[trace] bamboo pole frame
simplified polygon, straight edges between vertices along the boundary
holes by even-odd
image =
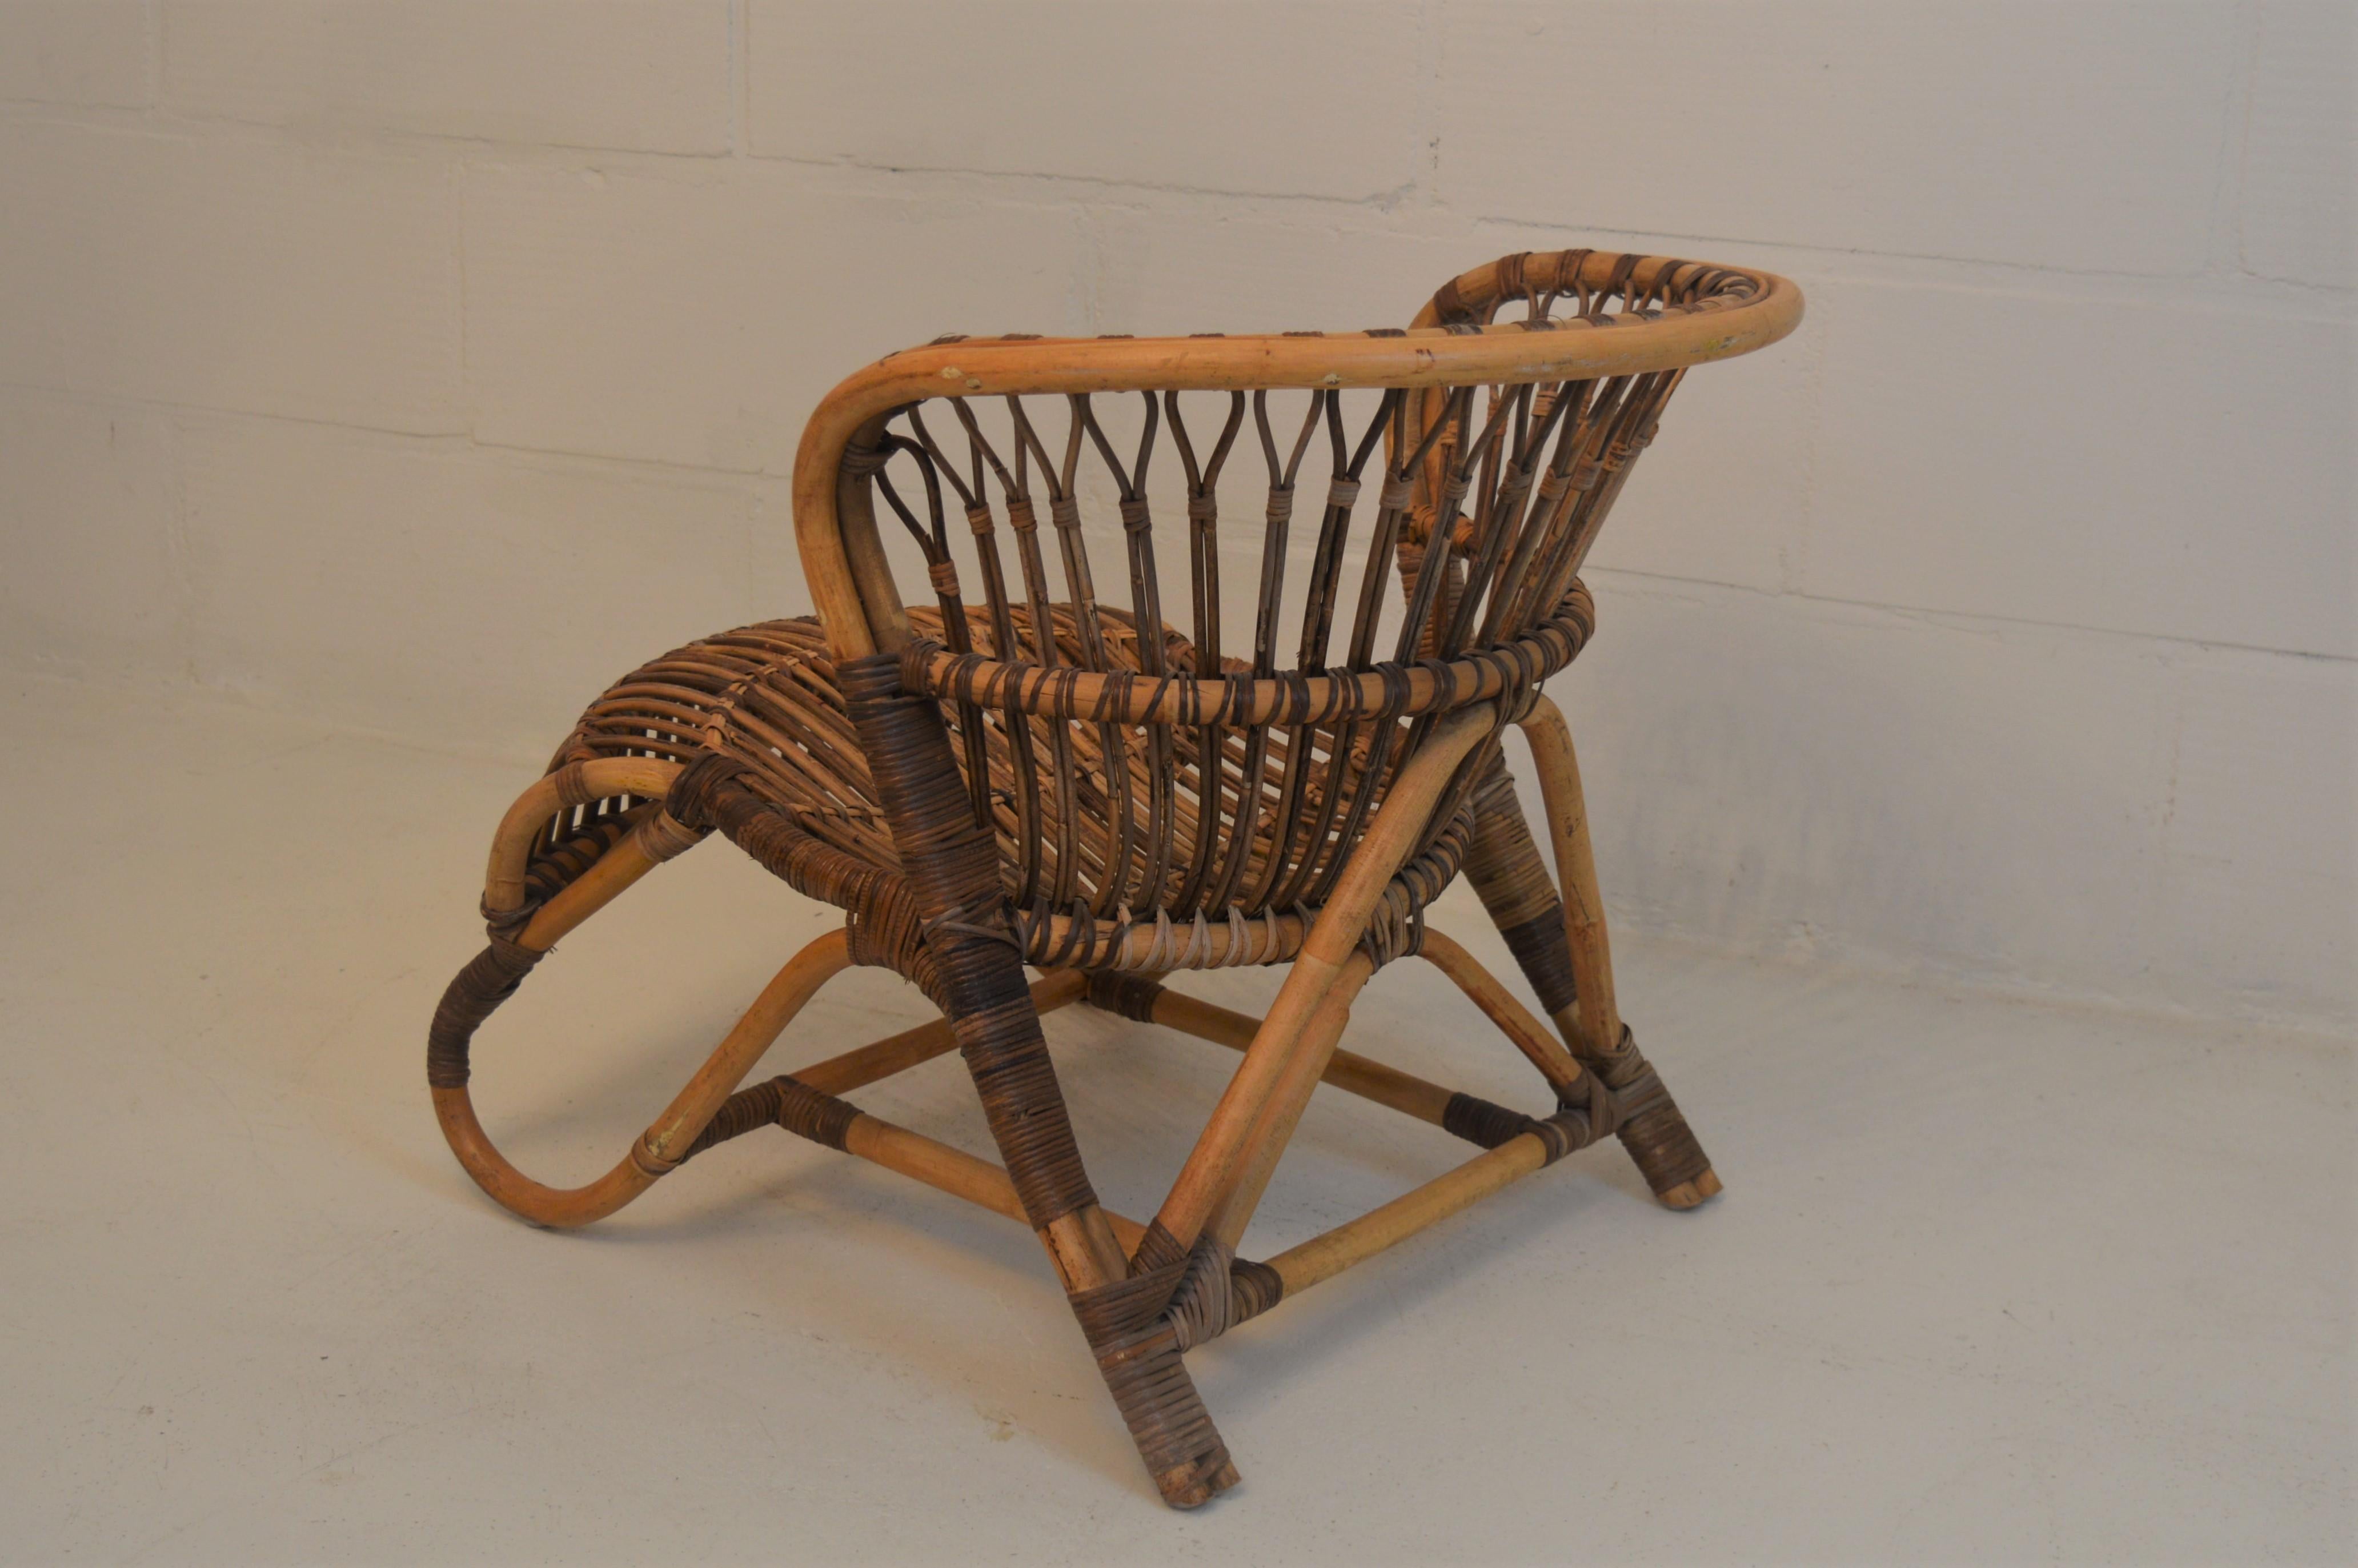
[[[483,892],[492,943],[447,990],[428,1041],[428,1076],[445,1137],[484,1192],[535,1224],[568,1227],[611,1215],[714,1142],[773,1123],[1031,1227],[1045,1248],[1156,1486],[1174,1506],[1194,1507],[1238,1478],[1179,1359],[1182,1352],[1617,1130],[1665,1205],[1691,1207],[1720,1184],[1622,1020],[1570,730],[1539,689],[1594,631],[1579,563],[1686,368],[1774,342],[1800,321],[1800,291],[1772,274],[1585,250],[1507,257],[1450,281],[1406,331],[1120,340],[951,339],[888,357],[842,382],[806,424],[792,477],[796,538],[818,620],[749,627],[670,654],[610,691],[494,834]],[[665,860],[717,829],[796,889],[838,903],[849,923],[790,958],[619,1163],[579,1188],[529,1179],[492,1146],[467,1092],[472,1032],[554,945]],[[1118,975],[1238,962],[1293,965],[1267,1016],[1256,1020],[1136,980],[1121,1009],[1225,1045],[1241,1058],[1149,1224],[1110,1213],[1088,1186],[1038,1020]],[[1283,573],[1266,567],[1252,672],[1218,648],[1211,485],[1250,395],[1271,474],[1267,535],[1282,554],[1293,492],[1261,395],[1314,392],[1293,465],[1325,417],[1336,472],[1322,517],[1297,668],[1271,645]],[[1485,1151],[1372,1211],[1257,1265],[1234,1256],[1313,1093],[1324,1082],[1446,1130]],[[1450,979],[1537,1070],[1558,1108],[1533,1119],[1343,1050],[1351,1009],[1377,965],[1413,952]],[[924,987],[946,1016],[745,1089],[738,1086],[820,989],[854,961],[888,965]],[[956,1050],[964,1055],[1001,1156],[998,1164],[861,1110],[838,1097]],[[1198,630],[1193,650],[1161,611],[1144,484],[1158,407],[1187,467]],[[1133,606],[1096,604],[1072,487],[1086,427],[1120,492]],[[1554,1028],[1422,914],[1458,872],[1469,871]],[[1380,510],[1343,664],[1324,668],[1347,592],[1336,577],[1368,454],[1381,445]],[[1004,396],[1020,436],[1013,473],[991,452],[1025,593],[1010,597],[972,404]],[[1557,899],[1497,762],[1497,736],[1510,719],[1524,730],[1541,777]],[[880,492],[917,537],[939,611],[906,608],[878,531]],[[1179,422],[1181,392],[1231,393],[1229,421],[1203,473]],[[1088,409],[1093,393],[1148,394],[1137,457],[1119,457]],[[989,602],[968,614],[943,500],[953,490],[973,531]],[[1060,473],[1018,400],[1069,395],[1073,427]],[[970,481],[957,476],[916,408],[948,398],[972,442]],[[1071,603],[1047,600],[1028,457],[1064,557]],[[1390,660],[1372,645],[1381,586],[1395,567],[1411,610]],[[896,457],[923,469],[930,535],[882,472]],[[1385,390],[1347,462],[1340,390]],[[1047,743],[1061,772],[1053,836],[1026,748]],[[1067,615],[1087,659],[1060,664],[1050,626]],[[1074,827],[1084,795],[1119,825]],[[1492,322],[1512,297],[1531,301],[1531,320]],[[1084,793],[1071,751],[1090,744]]]

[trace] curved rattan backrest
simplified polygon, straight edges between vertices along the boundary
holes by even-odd
[[[1685,367],[1782,337],[1799,316],[1799,293],[1767,275],[1670,260],[1577,251],[1506,258],[1447,284],[1413,328],[1353,334],[1160,340],[948,340],[889,359],[843,384],[814,417],[796,471],[797,533],[830,642],[839,654],[897,654],[905,685],[947,699],[977,814],[1011,845],[1008,891],[1020,906],[1249,914],[1321,902],[1384,788],[1440,712],[1503,695],[1510,704],[1571,659],[1590,626],[1576,569]],[[933,608],[912,618],[885,539],[913,546]],[[1522,320],[1492,326],[1501,305],[1520,306]]]

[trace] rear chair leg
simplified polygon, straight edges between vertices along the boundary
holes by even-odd
[[[1723,1187],[1683,1116],[1617,1015],[1605,920],[1576,762],[1567,725],[1553,703],[1543,697],[1521,722],[1540,774],[1563,892],[1550,878],[1501,758],[1494,762],[1476,797],[1476,833],[1465,867],[1477,894],[1574,1055],[1613,1090],[1620,1103],[1619,1138],[1660,1202],[1674,1209],[1694,1208]]]

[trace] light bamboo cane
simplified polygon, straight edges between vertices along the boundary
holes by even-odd
[[[591,1184],[570,1189],[551,1188],[525,1175],[501,1155],[480,1123],[465,1087],[436,1087],[432,1092],[437,1113],[454,1153],[481,1188],[503,1206],[535,1223],[557,1228],[583,1226],[618,1211],[674,1167],[740,1082],[818,989],[850,963],[846,935],[838,930],[815,939],[782,968],[696,1074],[611,1170]]]
[[[1459,1212],[1546,1164],[1546,1147],[1537,1135],[1525,1133],[1487,1152],[1439,1177],[1364,1215],[1266,1260],[1281,1275],[1287,1299]]]
[[[1210,1234],[1232,1251],[1236,1249],[1305,1109],[1316,1084],[1324,1077],[1356,999],[1374,971],[1373,962],[1363,953],[1354,953],[1310,1020],[1245,1141],[1247,1152],[1234,1186],[1210,1222]]]
[[[1420,954],[1449,978],[1540,1071],[1561,1099],[1576,1099],[1585,1094],[1585,1072],[1545,1025],[1458,943],[1427,925]]]
[[[1438,725],[1398,777],[1329,901],[1321,912],[1255,1041],[1218,1103],[1157,1217],[1163,1227],[1182,1249],[1189,1248],[1230,1195],[1243,1172],[1246,1149],[1264,1108],[1296,1054],[1322,1049],[1308,1026],[1353,954],[1379,896],[1427,827],[1432,809],[1459,762],[1491,732],[1496,712],[1483,704],[1455,712]],[[1314,1073],[1300,1084],[1303,1094],[1317,1080]]]
[[[1453,1090],[1338,1047],[1330,1057],[1322,1081],[1435,1126],[1443,1125]],[[1264,1021],[1166,989],[1155,999],[1152,1021],[1169,1028],[1241,1053],[1247,1049]]]
[[[1012,1182],[1002,1167],[863,1111],[853,1119],[845,1132],[846,1152],[1021,1223],[1029,1223]],[[1125,1250],[1134,1249],[1144,1228],[1140,1223],[1110,1211],[1103,1211],[1116,1238]]]
[[[525,790],[509,808],[495,833],[486,874],[485,908],[495,914],[522,908],[525,896],[525,872],[533,842],[563,806],[561,773],[546,775]],[[594,799],[630,795],[654,799],[664,796],[681,764],[651,758],[631,757],[596,760],[579,764],[578,781],[583,793]]]
[[[1520,722],[1531,747],[1541,786],[1542,802],[1557,864],[1559,884],[1577,996],[1573,1043],[1582,1054],[1601,1055],[1617,1044],[1622,1028],[1613,982],[1608,939],[1583,790],[1569,729],[1557,705],[1542,696]]]
[[[811,1087],[838,1097],[955,1051],[957,1044],[951,1026],[946,1019],[937,1019],[810,1065],[794,1069],[793,1076]],[[1035,1007],[1043,1015],[1074,1003],[1087,992],[1087,977],[1076,971],[1052,971],[1033,984],[1030,991]]]

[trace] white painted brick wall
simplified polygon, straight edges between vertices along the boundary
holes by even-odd
[[[2345,1027],[2353,1012],[2358,633],[2353,631],[2352,10],[2345,3],[1613,5],[1106,5],[751,0],[0,0],[0,660],[94,678],[195,684],[353,725],[535,760],[599,685],[666,645],[730,622],[804,610],[784,477],[810,406],[861,362],[945,330],[1180,331],[1398,324],[1446,276],[1504,251],[1595,243],[1768,265],[1802,282],[1812,313],[1786,345],[1692,376],[1592,563],[1601,638],[1559,687],[1577,720],[1616,916],[1728,948],[1880,965],[2146,1005]]]
[[[15,383],[416,431],[461,430],[457,253],[451,231],[453,167],[443,152],[393,153],[278,143],[242,133],[222,137],[33,121],[0,124],[0,365]]]
[[[59,105],[142,107],[153,101],[153,6],[139,0],[10,0],[0,7],[0,98]]]
[[[959,5],[933,0],[870,0],[859,5],[755,0],[751,8],[749,69],[752,150],[761,156],[847,162],[871,168],[967,170],[1362,201],[1404,191],[1422,169],[1427,138],[1419,112],[1426,17],[1415,5],[1368,0],[1315,0],[1275,5],[1245,0],[1156,6],[1021,0],[1014,4]]]
[[[1444,8],[1438,175],[1442,200],[1472,214],[1906,254],[2002,261],[2063,269],[2180,275],[2202,269],[2225,139],[2222,114],[2235,76],[2234,7],[2226,4],[1996,2],[1982,0],[1757,4],[1504,5],[1483,0]]]
[[[2244,146],[2238,234],[2241,264],[2258,276],[2346,290],[2357,267],[2349,192],[2358,177],[2353,159],[2358,95],[2353,93],[2353,58],[2358,58],[2358,9],[2340,0],[2277,0],[2264,6]]]
[[[645,659],[699,634],[771,612],[754,595],[756,498],[747,484],[726,477],[644,470],[321,425],[209,416],[186,421],[182,436],[191,656],[198,679],[266,701],[448,743],[546,751],[591,695]]]
[[[169,417],[150,407],[85,401],[17,388],[0,388],[0,655],[17,662],[48,661],[71,673],[154,676],[180,674],[187,650],[185,554],[178,540],[176,430]]]
[[[436,135],[570,146],[692,154],[723,154],[731,147],[730,20],[727,0],[167,0],[163,102],[168,110],[319,131]]]
[[[1599,638],[1563,683],[1599,827],[1599,855],[1635,918],[1723,942],[1812,957],[1848,957],[1868,933],[1902,925],[1928,946],[1994,972],[2125,974],[2150,946],[2160,819],[2169,783],[2172,680],[2156,649],[2071,629],[2009,628],[1816,600],[1792,601],[1704,585],[1599,579]]]
[[[2171,757],[2156,895],[2139,979],[2189,997],[2196,987],[2216,986],[2257,1011],[2305,1011],[2304,978],[2348,978],[2354,954],[2349,924],[2331,912],[2348,909],[2358,816],[2353,719],[2358,716],[2358,670],[2347,661],[2274,658],[2240,650],[2201,648],[2170,658],[2177,679]]]
[[[2349,322],[2322,319],[2307,305],[2285,310],[2115,297],[2090,289],[1965,288],[1834,282],[1812,296],[1828,367],[1801,588],[1830,598],[2353,657],[2353,527],[2287,526],[2288,520],[2353,517],[2348,441],[2354,341]]]
[[[470,380],[476,435],[486,441],[723,469],[789,472],[805,416],[835,382],[882,354],[949,330],[1087,330],[1079,286],[1089,261],[1080,216],[1062,202],[982,200],[968,189],[919,196],[848,184],[836,172],[735,159],[719,167],[672,161],[612,169],[480,164],[467,170],[461,233],[466,253]]]

